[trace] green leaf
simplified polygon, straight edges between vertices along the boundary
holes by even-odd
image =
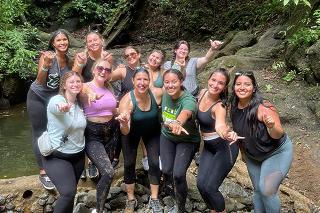
[[[289,0],[284,0],[283,3],[285,7],[289,2]]]
[[[299,0],[293,0],[295,5],[297,5],[299,2]]]

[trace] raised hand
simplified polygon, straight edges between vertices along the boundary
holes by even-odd
[[[245,137],[238,136],[236,132],[232,131],[230,131],[230,127],[227,127],[226,132],[225,131],[224,136],[225,140],[232,141],[228,144],[231,145],[237,141],[239,139],[245,139]]]
[[[189,135],[189,133],[177,122],[170,123],[166,122],[163,124],[168,127],[172,132],[172,134],[179,135],[181,135],[181,132],[183,132],[187,135]]]
[[[40,51],[43,55],[44,61],[44,66],[47,67],[51,67],[55,56],[56,56],[56,53],[54,53],[50,51],[48,51],[44,52]]]
[[[95,104],[96,100],[100,100],[105,94],[106,93],[102,93],[98,95],[97,93],[88,93],[90,94],[84,93],[86,94],[88,98],[87,97],[88,105],[91,106],[91,102],[94,102]]]
[[[80,53],[77,54],[75,50],[74,49],[75,58],[77,59],[78,63],[83,65],[86,64],[87,58],[87,51]]]
[[[264,111],[263,116],[263,121],[267,127],[268,128],[270,129],[274,127],[275,123],[274,119],[271,117],[273,116],[267,115]]]
[[[122,124],[123,127],[127,126],[127,125],[129,122],[131,115],[132,111],[130,110],[127,111],[129,112],[124,112],[120,114],[120,115],[115,118],[117,120],[121,123],[119,124]]]
[[[219,46],[223,44],[223,42],[217,40],[213,41],[210,39],[211,47],[213,50],[216,50]]]
[[[73,104],[69,104],[65,102],[61,102],[63,103],[55,104],[58,108],[60,112],[69,112],[70,114],[70,109]]]
[[[101,55],[102,58],[107,59],[112,56],[112,53],[108,53],[107,51],[103,51]]]

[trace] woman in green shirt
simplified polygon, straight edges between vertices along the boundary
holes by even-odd
[[[184,212],[187,193],[188,189],[186,179],[186,172],[200,144],[200,136],[198,128],[195,122],[197,105],[193,96],[187,92],[183,86],[183,75],[179,70],[173,69],[168,69],[163,76],[163,81],[166,93],[165,91],[162,101],[162,115],[164,123],[162,127],[160,139],[160,154],[162,162],[162,169],[166,185],[170,195],[174,198],[176,204],[168,211],[169,213]]]

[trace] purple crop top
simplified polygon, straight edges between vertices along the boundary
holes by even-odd
[[[96,101],[95,103],[93,102],[91,102],[91,106],[88,105],[88,102],[84,102],[83,104],[83,108],[85,113],[87,117],[97,117],[113,115],[113,111],[115,110],[116,106],[116,100],[113,94],[107,89],[101,89],[97,88],[90,82],[86,83],[98,94],[102,94],[103,93],[105,94],[101,99]]]

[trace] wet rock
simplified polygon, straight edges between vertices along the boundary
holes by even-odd
[[[4,212],[5,210],[5,206],[0,206],[0,212]]]
[[[148,194],[145,194],[141,196],[141,201],[145,204],[149,202],[149,198]]]
[[[55,201],[55,197],[53,195],[49,195],[47,200],[46,204],[53,204]]]
[[[90,190],[88,193],[87,197],[84,202],[86,206],[90,208],[94,208],[96,205],[97,199],[96,194],[96,190]]]
[[[86,207],[84,203],[78,203],[75,208],[74,207],[73,213],[91,213],[91,211]]]
[[[46,213],[50,213],[54,211],[53,207],[51,206],[53,205],[46,205],[44,209],[44,212]]]
[[[84,203],[84,202],[87,198],[88,194],[85,192],[81,192],[77,194],[76,194],[74,202],[74,206],[76,206],[77,203]]]
[[[13,203],[9,202],[9,203],[5,205],[7,206],[5,206],[7,210],[13,210],[15,206],[14,207]]]
[[[0,205],[4,205],[6,201],[5,196],[4,198],[1,194],[0,197]]]

